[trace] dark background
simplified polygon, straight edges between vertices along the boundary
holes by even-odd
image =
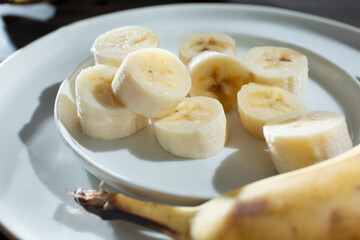
[[[23,18],[7,16],[4,18],[6,25],[6,29],[9,34],[12,41],[17,48],[20,48],[42,36],[60,27],[82,19],[106,13],[145,6],[165,4],[184,3],[190,3],[195,1],[154,1],[134,0],[135,1],[125,0],[58,0],[51,3],[56,6],[56,12],[55,17],[46,22],[42,22]],[[272,6],[304,12],[332,19],[360,27],[360,0],[234,0],[230,1],[206,1],[208,2],[217,2],[240,3]],[[206,2],[204,1],[197,1],[195,2]],[[6,1],[0,0],[1,3]]]
[[[42,22],[29,19],[11,16],[7,16],[3,17],[6,30],[16,48],[20,48],[42,36],[57,29],[58,28],[76,21],[94,16],[112,12],[152,5],[182,3],[201,2],[205,1],[169,1],[119,0],[59,0],[50,2],[56,7],[56,12],[55,16],[46,22]],[[360,27],[360,0],[251,0],[234,0],[230,1],[206,1],[207,2],[224,2],[236,4],[248,4],[263,5],[289,9],[324,17],[332,19],[358,27]],[[0,0],[0,3],[8,3],[12,1]],[[0,232],[0,239],[4,238]]]

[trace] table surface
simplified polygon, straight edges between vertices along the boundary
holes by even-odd
[[[0,11],[4,24],[6,32],[15,50],[24,46],[42,36],[63,26],[79,20],[107,13],[146,6],[154,5],[180,3],[202,2],[206,1],[145,1],[143,0],[133,1],[102,0],[59,0],[50,2],[56,9],[55,15],[46,21],[42,21],[6,14]],[[206,2],[222,2],[238,4],[252,4],[270,6],[294,10],[315,15],[324,17],[335,20],[355,26],[360,28],[360,0],[285,0],[232,0],[230,1],[207,1]],[[10,1],[0,0],[1,3],[15,2]],[[0,4],[0,10],[6,5]],[[30,6],[26,4],[21,6],[25,8]],[[0,233],[1,239],[5,237]]]

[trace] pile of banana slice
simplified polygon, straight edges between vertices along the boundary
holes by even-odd
[[[189,158],[206,158],[217,153],[225,146],[229,133],[226,115],[237,107],[241,121],[246,130],[255,137],[266,141],[276,169],[280,172],[291,171],[332,157],[351,148],[352,144],[344,116],[337,113],[319,112],[307,112],[305,107],[308,76],[308,62],[304,55],[292,49],[277,47],[255,47],[249,50],[241,61],[236,55],[236,44],[233,38],[225,34],[215,32],[195,33],[184,37],[179,46],[179,57],[167,50],[159,48],[159,39],[153,31],[139,26],[125,26],[104,33],[95,40],[91,50],[95,60],[95,65],[82,70],[75,81],[77,113],[82,131],[90,137],[106,140],[113,140],[131,135],[151,123],[159,143],[165,150],[177,156]]]

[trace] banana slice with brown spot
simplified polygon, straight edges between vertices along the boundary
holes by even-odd
[[[156,34],[151,30],[138,26],[125,26],[123,27],[117,28],[109,31],[97,37],[91,49],[93,53],[95,60],[96,64],[100,64],[111,65],[117,67],[119,67],[129,53],[139,49],[146,48],[155,48],[159,46],[159,40]]]
[[[243,125],[247,131],[257,138],[264,139],[263,128],[264,124],[271,119],[288,113],[306,111],[303,103],[299,97],[279,87],[263,85],[255,83],[251,83],[242,87],[237,95],[238,103],[238,111]]]
[[[227,121],[222,107],[219,101],[215,99],[201,96],[197,97],[187,97],[168,115],[159,119],[153,119],[153,124],[157,138],[161,146],[167,151],[177,156],[191,158],[206,158],[220,151],[225,145],[227,137]]]
[[[111,83],[116,73],[117,68],[99,64],[82,70],[77,77],[75,83],[76,102],[77,108],[77,113],[79,120],[80,126],[83,132],[91,137],[106,140],[112,140],[128,136],[148,125],[149,119],[134,112],[128,109],[114,97],[111,86]]]
[[[115,96],[118,100],[126,105],[130,109],[139,114],[152,118],[156,118],[164,116],[171,112],[185,97],[188,93],[191,86],[191,79],[188,71],[185,65],[181,62],[179,58],[172,53],[166,50],[158,48],[148,48],[139,50],[129,54],[119,69],[112,83],[112,88]]]
[[[186,64],[189,62],[192,57],[201,52],[206,51],[214,51],[219,52],[233,56],[236,56],[236,45],[234,39],[228,35],[222,33],[214,32],[198,32],[200,33],[195,33],[188,35],[182,39],[179,45],[179,56],[182,61]]]
[[[236,105],[236,95],[240,88],[251,81],[251,74],[241,61],[236,58],[235,57],[220,53],[211,51],[205,51],[195,56],[188,64],[188,68],[192,81],[192,86],[189,92],[190,96],[206,96],[214,98],[220,101],[224,108],[225,112],[233,110]]]
[[[305,102],[306,100],[307,85],[308,79],[308,62],[306,56],[299,52],[288,48],[278,47],[267,47],[255,47],[248,51],[248,52],[244,57],[244,64],[250,69],[253,74],[254,82],[282,88],[297,95]]]

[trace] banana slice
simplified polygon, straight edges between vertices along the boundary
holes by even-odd
[[[201,52],[206,51],[214,51],[219,52],[233,56],[236,56],[236,47],[235,40],[228,35],[216,32],[199,32],[201,33],[196,33],[188,35],[182,39],[179,45],[179,56],[182,61],[186,64],[189,62],[192,57]]]
[[[238,111],[242,122],[245,129],[254,136],[261,139],[264,139],[263,131],[263,127],[266,122],[271,119],[288,113],[306,111],[303,103],[299,97],[281,88],[273,86],[268,86],[255,83],[251,83],[243,86],[237,95],[238,103]]]
[[[185,65],[173,54],[169,51],[157,48],[141,49],[129,54],[118,71],[112,83],[112,87],[116,98],[123,103],[130,109],[139,114],[146,116],[150,118],[161,117],[172,111],[184,98],[188,93],[191,86],[191,79],[188,71]]]
[[[317,163],[335,156],[352,148],[352,142],[349,135],[345,118],[342,114],[318,111],[310,112],[296,113],[285,115],[267,122],[264,128],[264,135],[270,151],[272,159],[277,170],[281,173],[297,169]]]
[[[307,58],[302,54],[292,49],[279,47],[253,47],[244,57],[244,63],[253,73],[254,82],[279,87],[287,90],[297,95],[305,102],[308,77],[308,65]]]
[[[126,26],[117,28],[107,32],[97,37],[91,49],[93,53],[95,60],[96,64],[104,64],[119,67],[129,53],[134,51],[138,49],[147,48],[155,48],[159,46],[159,41],[157,35],[152,31],[148,29],[142,27],[136,26]]]
[[[77,111],[80,125],[83,132],[91,137],[106,140],[111,140],[128,136],[136,132],[147,125],[149,121],[147,118],[137,114],[126,108],[124,105],[117,101],[113,95],[111,87],[111,82],[117,70],[115,67],[103,65],[96,65],[82,70],[76,78],[75,87]]]
[[[225,145],[227,137],[227,121],[222,107],[219,101],[211,98],[199,96],[200,97],[187,97],[168,115],[160,119],[153,119],[153,124],[157,138],[161,146],[167,151],[177,156],[189,158],[206,158],[220,151]]]
[[[251,74],[243,64],[235,57],[220,53],[211,51],[205,51],[195,56],[188,64],[188,68],[192,81],[191,91],[189,92],[190,96],[206,96],[214,98],[220,101],[224,108],[225,112],[231,111],[236,105],[236,95],[240,88],[251,81]]]

